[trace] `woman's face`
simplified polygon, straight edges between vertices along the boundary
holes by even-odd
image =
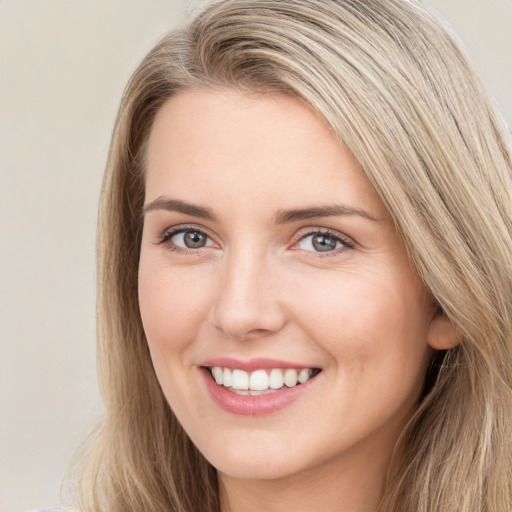
[[[141,314],[155,370],[167,400],[192,441],[214,466],[231,477],[272,479],[325,469],[366,467],[387,462],[395,440],[417,403],[429,359],[436,322],[440,321],[432,299],[411,266],[405,250],[381,200],[349,151],[341,146],[323,121],[297,100],[281,95],[248,96],[234,90],[181,92],[166,103],[156,117],[148,147],[145,213],[140,262],[139,289]]]

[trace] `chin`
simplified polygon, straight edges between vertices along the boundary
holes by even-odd
[[[293,449],[289,444],[290,436],[280,440],[273,436],[264,435],[262,440],[261,432],[255,432],[240,436],[246,439],[241,443],[237,439],[225,440],[217,440],[214,444],[201,451],[209,462],[221,473],[231,478],[251,480],[276,480],[286,478],[300,473],[315,465],[306,454],[304,450],[297,450],[296,445]]]
[[[247,480],[280,480],[294,475],[300,473],[300,468],[294,466],[288,461],[284,460],[276,464],[272,461],[253,460],[251,461],[245,460],[235,457],[225,460],[219,461],[218,465],[213,463],[217,461],[211,461],[215,468],[222,474],[234,479]]]

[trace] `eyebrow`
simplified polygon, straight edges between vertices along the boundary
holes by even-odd
[[[285,210],[279,210],[272,218],[274,224],[286,224],[298,221],[324,217],[339,216],[352,216],[356,215],[368,220],[375,221],[379,220],[363,210],[339,204],[318,207],[310,207]],[[150,211],[159,210],[173,211],[187,215],[212,221],[216,221],[218,217],[211,209],[192,204],[187,202],[175,199],[157,198],[143,208],[143,216]]]
[[[294,222],[302,220],[325,217],[336,216],[351,216],[356,215],[368,220],[375,221],[379,220],[363,210],[344,205],[336,204],[320,207],[314,207],[279,211],[274,215],[273,220],[275,224],[282,224]]]
[[[208,220],[215,221],[217,218],[213,211],[207,208],[196,205],[179,200],[173,199],[157,198],[143,208],[143,216],[145,216],[149,211],[160,210],[172,211]]]

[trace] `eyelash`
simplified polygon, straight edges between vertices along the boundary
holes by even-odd
[[[294,245],[298,244],[302,241],[309,237],[313,237],[318,235],[325,236],[332,239],[336,242],[340,242],[343,247],[329,251],[323,253],[319,251],[303,251],[307,253],[314,254],[314,257],[331,257],[336,256],[348,249],[352,249],[356,246],[353,241],[343,236],[339,233],[326,228],[316,228],[318,229],[309,230],[299,237],[299,238]]]
[[[172,237],[180,233],[192,232],[200,234],[204,236],[209,239],[212,239],[205,231],[194,226],[181,225],[169,229],[164,232],[159,238],[157,245],[162,245],[167,244],[170,250],[186,254],[191,253],[195,253],[202,248],[198,249],[186,248],[177,246],[171,243],[170,241]]]
[[[353,249],[355,246],[354,242],[336,232],[326,228],[319,228],[315,229],[310,229],[305,232],[294,242],[294,246],[298,244],[307,238],[318,235],[325,236],[331,238],[335,241],[341,243],[342,247],[334,250],[323,253],[319,251],[305,251],[303,252],[313,254],[317,257],[330,257],[338,255],[348,249]],[[196,253],[204,248],[202,247],[197,249],[180,247],[169,242],[172,237],[180,233],[192,232],[200,234],[211,240],[211,238],[205,231],[194,226],[181,225],[167,230],[158,238],[157,246],[167,244],[169,249],[183,254]]]

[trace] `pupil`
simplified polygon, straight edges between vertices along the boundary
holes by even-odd
[[[203,234],[196,232],[186,232],[184,238],[185,245],[189,248],[199,248],[204,247],[206,242],[206,238]]]
[[[327,252],[336,249],[336,241],[334,238],[324,235],[314,235],[312,242],[313,246],[317,251],[322,252]]]

